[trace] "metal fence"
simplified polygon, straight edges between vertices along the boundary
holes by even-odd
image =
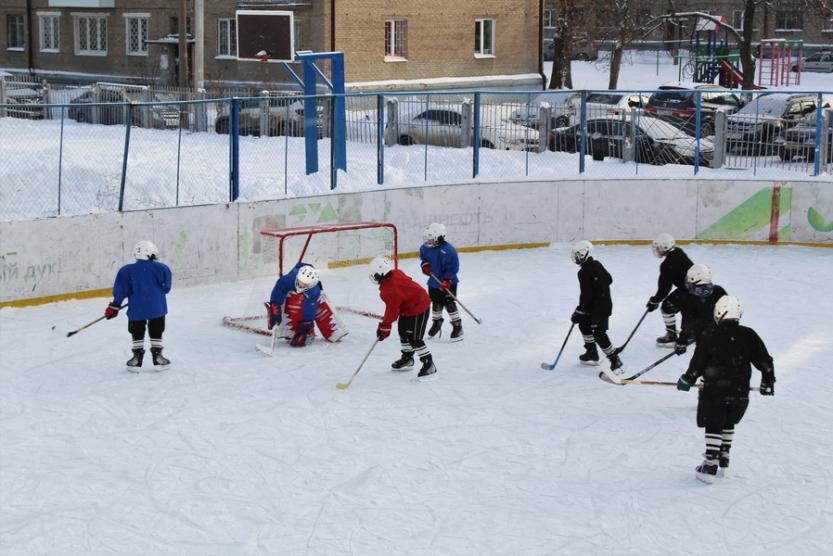
[[[161,101],[148,102],[148,88],[101,85],[74,90],[69,103],[24,102],[23,86],[9,87],[7,82],[0,110],[0,219],[7,220],[144,209],[322,194],[333,189],[349,191],[454,182],[577,179],[627,179],[634,176],[669,179],[699,177],[726,179],[829,179],[833,169],[833,92],[776,92],[712,90],[497,92],[369,94],[346,95],[347,171],[333,169],[334,96],[316,96],[314,114],[305,113],[305,97],[266,91],[252,97]],[[311,122],[321,162],[318,173],[306,173],[304,122]]]

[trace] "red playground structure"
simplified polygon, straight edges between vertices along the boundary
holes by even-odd
[[[758,85],[762,87],[775,87],[795,85],[799,85],[800,81],[802,65],[803,41],[788,41],[784,39],[762,39],[759,46],[758,67]]]

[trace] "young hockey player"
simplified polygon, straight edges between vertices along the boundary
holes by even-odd
[[[428,337],[433,338],[441,332],[443,309],[448,312],[452,327],[452,331],[450,337],[452,341],[459,341],[463,339],[462,323],[455,301],[448,293],[457,294],[459,263],[458,255],[454,246],[446,241],[446,227],[439,223],[433,223],[426,227],[423,233],[424,244],[420,248],[420,255],[422,272],[428,277],[427,286],[432,305],[432,324],[428,332]]]
[[[572,246],[571,253],[572,261],[581,266],[578,272],[580,288],[580,298],[579,303],[570,320],[579,325],[579,329],[583,336],[585,351],[579,358],[582,364],[597,365],[599,361],[599,355],[595,345],[598,344],[606,355],[614,372],[623,366],[607,334],[609,316],[612,314],[612,301],[610,293],[612,278],[600,262],[595,260],[591,255],[593,247],[589,241],[579,241]]]
[[[291,347],[304,347],[309,336],[314,334],[314,324],[317,324],[324,338],[331,342],[336,342],[347,334],[336,318],[325,298],[318,274],[314,267],[304,262],[299,262],[291,271],[278,279],[271,293],[270,300],[267,304],[268,328],[271,330],[282,322],[282,315],[287,317],[287,329],[282,336],[289,338]]]
[[[699,394],[697,413],[697,426],[705,429],[706,458],[696,469],[697,478],[711,484],[716,476],[722,476],[729,465],[729,454],[734,434],[734,428],[741,420],[749,404],[749,393],[752,364],[761,372],[760,394],[773,396],[775,379],[773,361],[762,340],[754,330],[739,324],[742,313],[739,300],[732,296],[722,296],[714,306],[713,317],[716,326],[704,331],[697,343],[687,371],[678,379],[677,390],[688,391],[698,378],[703,376],[703,386]]]
[[[407,371],[412,369],[414,364],[414,352],[421,359],[422,366],[418,374],[418,380],[424,381],[436,378],[436,369],[430,352],[423,340],[429,316],[430,299],[424,289],[401,270],[395,269],[391,260],[385,256],[376,256],[369,265],[371,281],[379,285],[381,299],[385,302],[386,308],[383,320],[377,327],[377,337],[380,342],[390,335],[393,322],[398,319],[398,329],[401,346],[401,357],[391,365],[393,371]]]
[[[170,292],[172,284],[172,274],[168,266],[158,261],[158,247],[150,241],[138,241],[131,252],[136,262],[122,266],[116,276],[113,288],[113,300],[105,310],[105,317],[109,320],[117,316],[126,297],[128,304],[128,328],[133,340],[132,347],[133,357],[126,363],[128,371],[137,372],[142,365],[144,356],[144,339],[146,328],[149,333],[152,359],[155,370],[164,370],[170,366],[170,361],[162,355],[162,337],[165,327],[165,316],[167,312],[166,294]]]
[[[666,233],[661,233],[652,243],[653,252],[656,256],[664,259],[660,266],[657,292],[647,301],[646,308],[651,312],[661,306],[661,312],[666,330],[665,335],[657,338],[657,345],[673,347],[677,339],[676,315],[679,310],[679,298],[685,294],[685,279],[687,271],[693,264],[684,251],[676,245],[673,237]],[[672,285],[675,289],[671,292]]]
[[[686,274],[686,293],[680,296],[674,301],[674,305],[682,314],[681,331],[677,337],[674,348],[677,355],[685,354],[687,346],[695,342],[703,331],[712,325],[712,318],[715,302],[728,293],[720,286],[712,283],[710,270],[706,265],[696,264],[691,266]]]

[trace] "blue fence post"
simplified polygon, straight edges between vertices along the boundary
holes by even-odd
[[[124,146],[123,159],[121,178],[119,199],[118,208],[119,212],[123,212],[127,165],[129,151],[130,135],[132,123],[132,118],[133,108],[132,103],[127,103],[126,126]]]
[[[337,164],[342,163],[337,161],[336,145],[339,140],[338,137],[339,131],[338,132],[339,123],[335,121],[334,126],[333,135],[330,141],[330,189],[335,190],[337,186]],[[342,107],[344,106],[345,102],[343,95],[335,97],[334,101],[330,101],[330,121],[337,120],[336,116],[337,112],[337,106],[338,98],[341,98]],[[340,141],[343,143],[345,139],[341,138]],[[341,131],[343,137],[344,130]]]
[[[229,200],[233,203],[239,196],[239,118],[240,100],[237,98],[232,98],[230,102],[230,127],[229,131],[230,135],[230,195]]]
[[[695,132],[695,142],[694,165],[694,173],[696,176],[699,172],[700,163],[701,131],[701,121],[702,111],[701,113],[702,91],[697,90],[695,94],[696,96]]]
[[[580,139],[579,154],[580,154],[579,161],[579,172],[584,174],[585,170],[586,139],[587,135],[587,114],[586,105],[587,93],[586,89],[581,91],[580,110]]]
[[[384,109],[384,99],[383,95],[379,94],[376,96],[377,100],[377,163],[377,184],[381,186],[384,182],[384,124],[385,120]]]
[[[480,152],[481,134],[480,136],[481,118],[481,92],[475,92],[474,101],[473,145],[473,178],[477,177],[479,173]]]
[[[58,215],[61,215],[62,195],[62,165],[63,143],[64,127],[65,111],[66,107],[61,105],[61,121],[60,136],[59,149],[58,172]]]
[[[182,126],[182,118],[179,118],[178,133],[177,156],[176,183],[175,202],[175,206],[179,207],[180,178],[181,160],[181,148]],[[195,107],[202,110],[203,106]]]
[[[817,95],[816,131],[814,151],[814,176],[818,176],[820,174],[822,153],[823,127],[823,97],[821,91]],[[833,149],[833,145],[828,145],[828,149]]]

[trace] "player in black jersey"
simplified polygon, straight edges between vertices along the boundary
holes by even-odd
[[[665,335],[656,339],[659,346],[673,347],[677,339],[676,315],[679,310],[679,298],[686,293],[685,280],[686,274],[693,263],[682,249],[676,246],[674,238],[666,233],[661,233],[652,243],[653,251],[656,256],[664,259],[661,264],[657,291],[648,301],[646,306],[649,311],[654,311],[661,305],[661,313],[665,323],[666,331]],[[672,285],[675,289],[672,293]]]

